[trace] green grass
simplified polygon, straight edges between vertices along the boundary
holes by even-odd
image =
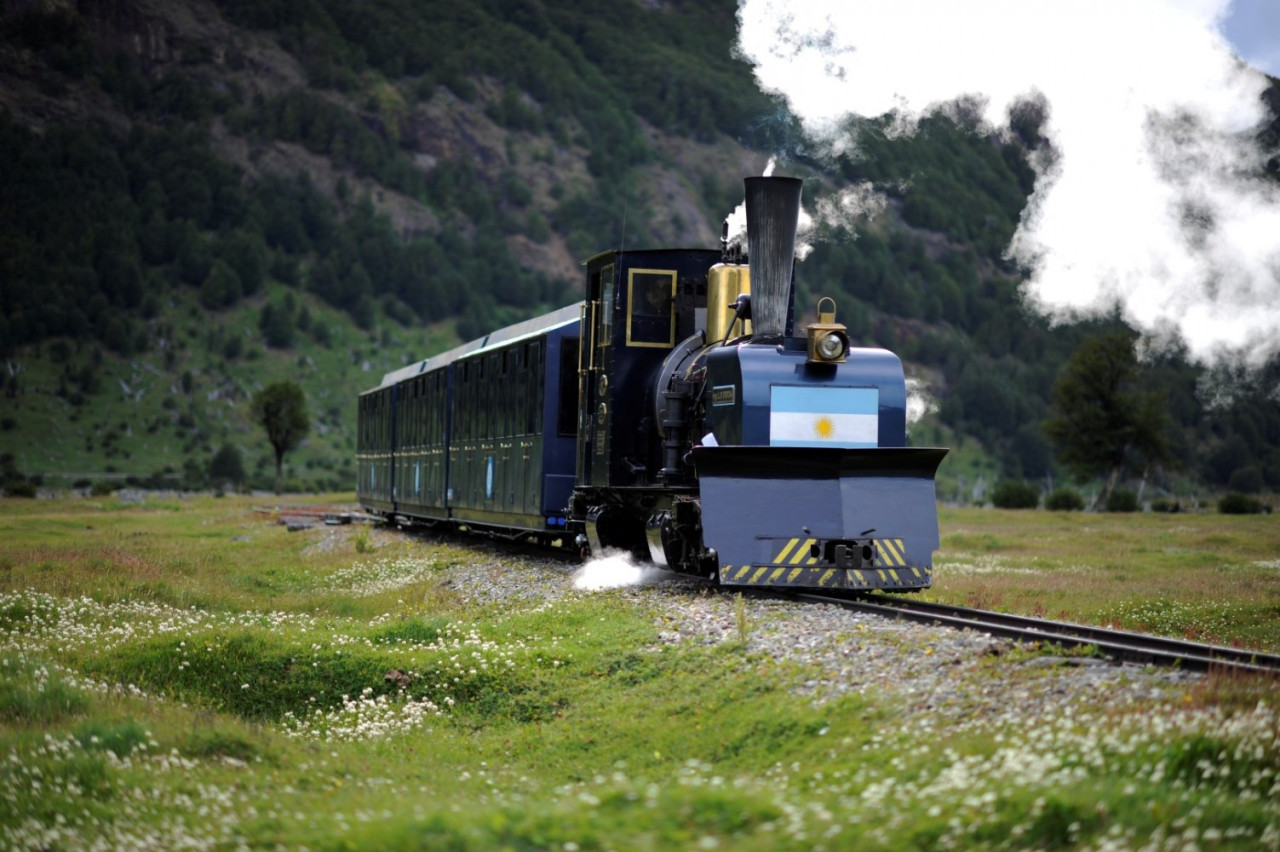
[[[211,312],[199,305],[194,288],[177,287],[163,294],[163,310],[153,327],[168,329],[163,347],[153,341],[153,349],[123,359],[94,344],[68,340],[69,360],[59,364],[46,354],[54,342],[16,352],[11,360],[22,366],[20,395],[6,400],[5,415],[13,427],[0,432],[0,453],[14,453],[17,469],[26,475],[42,474],[47,485],[65,489],[82,475],[94,478],[109,473],[120,486],[125,476],[147,477],[167,470],[179,482],[189,459],[206,472],[212,456],[225,442],[237,446],[250,479],[269,489],[274,473],[274,456],[264,433],[248,414],[251,395],[275,380],[294,380],[306,390],[312,428],[300,448],[286,455],[286,477],[297,486],[309,489],[343,487],[354,482],[356,396],[379,382],[386,371],[402,367],[404,359],[424,358],[458,342],[451,323],[408,329],[389,319],[378,323],[378,333],[362,332],[345,314],[302,292],[292,293],[330,333],[330,344],[321,347],[300,331],[296,348],[278,350],[265,347],[257,324],[262,306],[281,300],[287,288],[274,283],[228,310]],[[87,367],[97,376],[98,391],[79,395],[75,380],[67,384],[63,373],[78,374]],[[227,360],[218,341],[236,337],[245,341],[242,356]]]
[[[932,600],[1102,624],[1280,653],[1280,524],[1274,515],[1240,516],[1141,513],[1119,514],[1037,512],[946,508],[940,510],[941,547],[935,556],[936,582],[924,596]]]
[[[171,507],[85,500],[0,502],[5,549],[0,581],[0,846],[58,848],[103,845],[476,849],[869,848],[1141,846],[1155,838],[1191,838],[1205,847],[1257,848],[1280,829],[1272,787],[1280,766],[1273,684],[1221,677],[1174,692],[1166,703],[1074,708],[1058,717],[940,726],[873,692],[816,704],[794,690],[812,671],[749,652],[747,611],[727,602],[738,635],[720,645],[664,644],[648,596],[618,591],[494,603],[472,602],[446,581],[452,566],[515,570],[503,552],[374,532],[361,552],[349,527],[291,534],[242,498],[204,498]],[[1184,516],[1185,534],[1157,526],[1141,557],[1143,533],[1107,518],[966,510],[945,512],[938,596],[1009,587],[1009,600],[1030,601],[1038,589],[1074,614],[1111,609],[1177,628],[1189,619],[1230,626],[1276,568],[1255,567],[1267,528],[1235,525],[1256,520]],[[1186,577],[1163,575],[1159,551],[1167,544],[1196,552],[1197,540],[1226,535],[1214,581],[1224,609],[1197,595],[1165,599]],[[972,677],[1018,676],[1016,656],[973,663]],[[1113,547],[1103,554],[1071,543],[1084,525]],[[1028,689],[1044,675],[1026,671]]]

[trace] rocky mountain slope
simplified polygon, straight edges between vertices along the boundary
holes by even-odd
[[[873,184],[887,199],[881,214],[819,243],[798,274],[802,311],[820,295],[834,296],[854,339],[898,350],[936,402],[916,440],[956,447],[941,478],[947,499],[969,499],[997,476],[1049,480],[1056,472],[1051,448],[1041,431],[1057,370],[1081,342],[1119,319],[1052,327],[1021,305],[1020,274],[1003,256],[1036,178],[1027,161],[1041,143],[1033,120],[1012,136],[986,133],[959,110],[925,120],[914,137],[899,137],[880,119],[860,124],[857,148],[837,157],[816,157],[785,110],[757,90],[748,67],[733,55],[736,5],[730,0],[475,0],[385,0],[369,5],[337,0],[0,0],[0,353],[4,359],[0,446],[9,470],[64,481],[111,477],[205,485],[215,453],[240,455],[250,483],[264,484],[270,451],[247,416],[251,394],[275,378],[297,379],[309,392],[316,428],[288,465],[296,486],[350,488],[355,395],[390,369],[496,327],[575,300],[581,258],[615,246],[716,245],[721,221],[741,200],[741,180],[778,156],[783,171],[805,177],[807,204],[853,185]],[[1238,470],[1280,487],[1280,452],[1267,436],[1280,418],[1262,390],[1240,389],[1232,409],[1209,408],[1196,396],[1205,372],[1175,353],[1157,372],[1170,400],[1172,430],[1189,461],[1179,476],[1225,485]]]

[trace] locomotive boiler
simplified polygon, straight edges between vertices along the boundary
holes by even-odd
[[[901,361],[886,349],[853,347],[829,297],[817,304],[818,321],[794,334],[794,252],[802,182],[792,177],[746,178],[747,247],[742,248],[609,250],[587,260],[584,302],[506,329],[389,374],[360,398],[357,494],[365,509],[406,522],[443,523],[496,534],[559,543],[595,555],[618,549],[672,570],[728,584],[853,589],[914,590],[930,586],[938,535],[934,476],[946,450],[906,446],[906,387]]]

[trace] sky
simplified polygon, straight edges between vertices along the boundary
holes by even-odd
[[[1234,0],[1224,22],[1223,31],[1238,56],[1257,68],[1280,79],[1280,0]]]
[[[1280,37],[1280,0],[904,0],[740,0],[738,50],[753,65],[760,88],[782,95],[804,126],[814,155],[824,151],[857,154],[857,139],[848,132],[847,117],[895,115],[894,133],[912,134],[920,118],[962,98],[978,105],[987,132],[1006,132],[1011,108],[1037,102],[1046,116],[1041,132],[1049,141],[1032,160],[1037,184],[1005,255],[1026,271],[1023,299],[1029,306],[1061,322],[1119,307],[1128,322],[1158,339],[1180,338],[1193,357],[1208,363],[1226,357],[1258,363],[1280,347],[1280,188],[1261,177],[1267,156],[1255,142],[1264,117],[1260,97],[1268,82],[1261,72],[1236,62],[1237,52],[1261,65]],[[863,187],[849,187],[861,200],[851,208],[865,218],[882,209]]]

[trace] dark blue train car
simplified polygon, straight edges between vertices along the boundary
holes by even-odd
[[[359,401],[358,479],[357,496],[363,506],[380,514],[425,522],[444,521],[503,530],[504,534],[549,536],[564,533],[566,508],[574,481],[577,404],[578,332],[582,307],[573,305],[494,333],[385,375],[380,385],[362,394]]]

